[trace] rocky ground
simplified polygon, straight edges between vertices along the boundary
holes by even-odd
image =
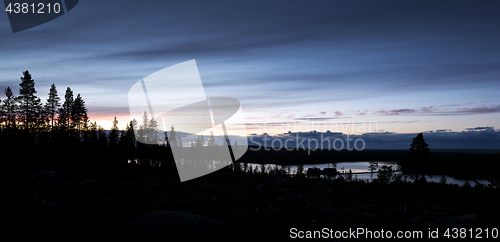
[[[290,238],[290,229],[307,230],[320,230],[327,227],[336,231],[367,227],[371,230],[424,230],[431,228],[477,227],[488,228],[499,227],[499,190],[482,187],[469,188],[447,185],[423,183],[396,183],[388,184],[335,181],[278,176],[274,174],[261,175],[237,174],[223,170],[183,183],[171,179],[160,169],[131,166],[126,166],[118,169],[84,170],[45,170],[19,173],[11,171],[3,176],[0,186],[0,225],[2,229],[2,240],[13,241],[71,241],[75,240],[106,241],[121,239],[131,239],[169,241],[253,241],[270,237],[281,240]]]

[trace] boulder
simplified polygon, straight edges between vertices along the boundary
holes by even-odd
[[[157,211],[137,218],[125,224],[120,228],[123,232],[122,234],[127,240],[150,241],[168,241],[172,242],[179,241],[231,241],[233,236],[232,232],[226,229],[222,222],[208,218],[195,214],[179,211]]]
[[[38,173],[31,179],[35,180],[40,181],[55,181],[57,178],[57,172],[55,171],[42,171]]]
[[[256,186],[255,189],[262,192],[263,191],[265,191],[267,189],[265,185],[261,184],[260,184]]]
[[[441,219],[440,218],[437,222],[447,228],[471,228],[474,222],[476,221],[477,217],[473,214],[469,214],[465,215],[457,216],[452,216]]]
[[[266,176],[266,180],[273,182],[277,184],[284,185],[293,185],[293,182],[278,175],[273,173],[271,173]]]
[[[416,215],[418,216],[415,216],[409,220],[413,223],[421,223],[425,221],[426,219],[426,217],[421,215]]]

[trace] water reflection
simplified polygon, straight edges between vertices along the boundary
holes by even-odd
[[[352,173],[353,179],[363,180],[369,182],[377,178],[378,170],[372,173],[368,170],[370,163],[366,161],[364,162],[345,162],[321,164],[313,164],[303,165],[305,174],[309,168],[318,168],[322,170],[326,168],[335,168],[339,171],[339,175],[348,176],[350,170]],[[176,166],[180,169],[186,169],[191,168],[191,172],[193,166],[199,166],[201,165],[206,169],[214,171],[219,169],[228,165],[228,163],[224,161],[219,161],[215,160],[202,162],[194,162],[191,160],[181,160],[180,162],[176,162]],[[447,184],[456,184],[463,187],[467,182],[472,186],[474,186],[476,181],[481,184],[487,185],[490,183],[485,180],[467,180],[457,179],[447,175],[424,175],[426,181],[439,183],[444,178]],[[151,159],[135,159],[127,161],[130,163],[142,166],[157,167],[161,167],[164,161],[160,161]],[[383,165],[392,166],[393,170],[396,170],[398,164],[394,161],[377,161],[379,170]],[[402,175],[402,180],[413,181],[415,178],[410,175],[405,174],[397,170],[393,175]],[[285,169],[291,174],[296,174],[299,165],[288,165]],[[248,167],[253,170],[260,169],[261,164],[252,163],[248,163]],[[325,175],[323,174],[318,176],[321,177],[335,179],[338,175]],[[265,167],[270,167],[274,170],[276,167],[280,168],[282,167],[274,164],[266,164]]]
[[[161,167],[164,161],[162,161],[151,159],[132,159],[134,160],[129,159],[128,162],[129,164],[133,164],[141,166],[154,167]]]
[[[372,173],[368,170],[369,164],[368,160],[363,162],[341,162],[337,163],[317,164],[313,164],[303,165],[304,173],[310,168],[317,168],[321,169],[330,168],[335,168],[339,171],[340,175],[346,175],[351,171],[354,178],[370,182],[377,178],[377,171],[384,165],[388,166],[392,166],[392,170],[396,170],[398,163],[395,161],[377,161],[378,165],[378,170]],[[465,185],[467,181],[473,187],[476,183],[472,180],[463,180],[454,178],[448,175],[425,175],[426,182],[440,182],[443,176],[447,184],[456,184],[460,186]],[[398,171],[393,173],[393,174],[397,175],[402,174],[402,180],[412,181],[414,178],[399,171]],[[298,165],[289,165],[292,174],[296,173]],[[253,168],[262,166],[260,164],[251,163],[247,164]],[[485,180],[475,180],[478,182],[485,185],[489,184],[489,182]],[[328,178],[328,175],[319,175],[322,177]],[[277,166],[273,163],[271,166],[273,168]],[[336,176],[329,176],[329,178],[336,178]],[[266,167],[268,166],[266,163]]]

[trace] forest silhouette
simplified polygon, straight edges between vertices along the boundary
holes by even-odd
[[[32,170],[53,168],[76,167],[81,168],[114,166],[125,163],[129,160],[153,159],[162,163],[165,169],[174,164],[168,141],[157,136],[157,124],[154,118],[149,119],[145,111],[142,125],[135,119],[129,122],[125,130],[119,130],[116,116],[110,131],[106,131],[101,125],[90,121],[84,99],[79,93],[75,96],[71,88],[67,87],[63,98],[59,97],[56,85],[52,84],[48,92],[48,96],[44,103],[35,87],[35,80],[27,69],[22,74],[18,96],[9,86],[4,90],[5,97],[0,100],[0,147],[5,151],[14,154],[14,158],[9,159],[4,156],[5,162],[2,162],[2,170],[7,171],[14,169]],[[149,144],[142,142],[137,142],[134,130],[136,130],[138,139],[149,139]],[[159,145],[150,145],[152,139],[156,140]]]
[[[35,82],[29,71],[24,71],[17,96],[9,86],[5,90],[5,97],[0,100],[0,146],[3,152],[0,169],[3,180],[0,196],[6,209],[0,222],[5,225],[6,237],[30,235],[29,231],[40,231],[50,240],[63,240],[76,234],[87,236],[88,240],[137,238],[142,240],[165,238],[165,230],[161,227],[151,230],[151,222],[145,221],[146,232],[132,226],[153,215],[154,224],[163,224],[156,216],[161,211],[186,211],[185,218],[197,214],[222,221],[240,241],[254,241],[259,234],[248,236],[248,227],[281,238],[277,231],[288,232],[291,227],[348,229],[353,225],[374,229],[406,229],[427,231],[427,227],[484,227],[498,224],[498,201],[500,150],[496,155],[441,152],[430,153],[422,133],[409,142],[410,150],[382,150],[346,151],[324,150],[311,153],[299,150],[261,150],[248,152],[238,161],[221,161],[225,169],[179,184],[178,169],[208,164],[203,162],[213,160],[212,151],[231,144],[226,137],[219,146],[215,141],[213,133],[208,137],[198,136],[187,150],[198,150],[182,164],[175,163],[171,147],[183,145],[179,133],[172,126],[168,138],[160,135],[157,122],[145,112],[141,121],[131,120],[125,130],[119,130],[116,116],[109,131],[89,119],[83,97],[67,87],[64,96],[60,98],[53,83],[44,102],[35,88]],[[304,169],[304,164],[369,161],[399,160],[404,172],[415,172],[408,180],[388,166],[371,163],[370,171],[379,171],[371,183],[358,178],[351,172],[339,173],[335,167]],[[490,176],[490,185],[467,185],[447,184],[444,175],[440,183],[428,182],[424,179],[417,179],[419,173],[451,171],[474,173],[474,167],[485,172],[481,175]],[[205,236],[207,232],[183,225],[180,234]],[[208,232],[232,236],[223,227]],[[291,172],[290,164],[298,164],[296,172]],[[168,226],[175,223],[162,217]],[[195,216],[195,221],[207,221]],[[232,150],[239,146],[233,143]],[[482,165],[475,165],[479,159]]]
[[[99,168],[114,167],[130,163],[141,165],[161,167],[171,177],[178,178],[178,169],[193,171],[202,166],[208,166],[214,171],[228,165],[229,170],[248,172],[247,162],[264,164],[271,163],[286,165],[294,163],[294,159],[301,157],[299,152],[278,152],[274,154],[259,151],[244,155],[239,161],[222,160],[212,164],[214,156],[221,147],[216,143],[212,132],[206,146],[204,136],[199,136],[185,150],[191,149],[193,154],[180,164],[176,164],[172,152],[171,146],[182,146],[182,142],[172,125],[168,138],[158,130],[158,124],[145,110],[140,124],[135,118],[129,122],[124,130],[118,129],[118,120],[114,117],[111,130],[107,131],[100,125],[89,119],[84,99],[78,92],[75,99],[72,88],[67,87],[63,98],[59,97],[56,85],[52,84],[44,103],[38,95],[32,75],[27,70],[22,73],[18,96],[9,86],[4,90],[5,97],[0,100],[0,148],[14,155],[12,159],[5,156],[0,168],[4,172],[13,170],[33,170],[63,168]],[[429,149],[420,132],[410,145],[410,151],[407,158],[404,152],[388,152],[389,157],[383,157],[384,151],[369,151],[344,154],[346,152],[336,152],[335,160],[343,160],[342,156],[351,160],[383,160],[398,159],[404,171],[412,173],[430,173],[435,172],[470,173],[471,169],[469,165],[463,167],[450,164],[449,153],[442,157],[437,154],[433,155],[439,160],[430,161],[428,154]],[[488,169],[483,166],[476,166],[478,170],[489,171],[483,176],[497,177],[499,155],[491,164],[485,164]],[[301,158],[299,163],[322,162],[323,158],[332,159],[329,151]],[[225,136],[222,146],[231,144]],[[264,168],[257,172],[268,173],[268,169]],[[492,183],[497,184],[498,179],[491,179]],[[231,149],[238,149],[238,145],[233,145]],[[471,160],[462,154],[462,159]]]

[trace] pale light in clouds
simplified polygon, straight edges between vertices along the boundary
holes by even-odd
[[[254,1],[248,2],[218,1],[208,4],[204,1],[120,1],[119,12],[114,1],[82,1],[71,12],[49,23],[13,35],[6,17],[0,23],[1,45],[0,90],[10,86],[16,94],[22,71],[29,70],[33,75],[39,95],[44,101],[51,83],[56,84],[60,96],[69,85],[75,93],[80,93],[86,102],[90,119],[96,120],[106,129],[111,128],[113,117],[117,116],[121,129],[129,120],[127,94],[130,87],[142,78],[158,70],[192,59],[196,59],[207,96],[222,96],[235,97],[241,102],[248,124],[282,122],[311,122],[298,119],[313,115],[317,118],[348,118],[354,122],[378,122],[379,129],[405,133],[443,129],[459,131],[469,127],[488,126],[500,128],[499,100],[500,28],[499,3],[494,1],[477,4],[467,1],[436,2],[432,1],[387,1],[375,3],[370,1]]]

